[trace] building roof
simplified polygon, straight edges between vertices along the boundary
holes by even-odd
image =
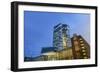
[[[43,47],[41,53],[48,53],[46,52],[56,51],[58,49],[55,47]]]

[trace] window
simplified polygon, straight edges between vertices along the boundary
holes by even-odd
[[[82,50],[82,52],[87,52],[84,50]]]
[[[84,46],[84,44],[79,44],[82,46]]]
[[[86,55],[86,53],[83,53],[83,55]]]
[[[83,39],[80,38],[79,40],[81,41]]]
[[[86,55],[84,58],[85,59],[87,59]]]
[[[83,43],[83,41],[80,41],[80,43]]]
[[[83,49],[85,49],[85,47],[80,47]]]

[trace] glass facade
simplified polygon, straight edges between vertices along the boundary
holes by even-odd
[[[58,48],[58,50],[66,49],[67,48],[71,47],[71,43],[69,31],[69,26],[66,24],[59,23],[59,24],[54,27],[53,38],[53,46]]]

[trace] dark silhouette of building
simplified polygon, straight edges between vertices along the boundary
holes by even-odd
[[[90,58],[90,46],[89,45],[84,38],[80,35],[77,35],[75,33],[71,39],[72,43],[72,47],[73,55],[74,59],[86,59]]]

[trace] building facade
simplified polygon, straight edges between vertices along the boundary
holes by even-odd
[[[73,57],[72,48],[68,48],[70,49],[65,49],[58,51],[53,51],[42,53],[41,58],[37,59],[39,60],[39,59],[44,61],[48,61],[51,60],[49,61],[56,60],[69,60],[73,59]]]
[[[72,38],[71,37],[72,43],[72,47],[73,55],[74,59],[86,59],[90,58],[90,46],[89,45],[83,37],[79,35],[74,34]]]
[[[54,26],[53,37],[53,47],[57,47],[58,49],[59,50],[66,49],[70,47],[71,47],[71,43],[69,31],[69,26],[67,24],[63,24],[59,23],[58,25]]]

